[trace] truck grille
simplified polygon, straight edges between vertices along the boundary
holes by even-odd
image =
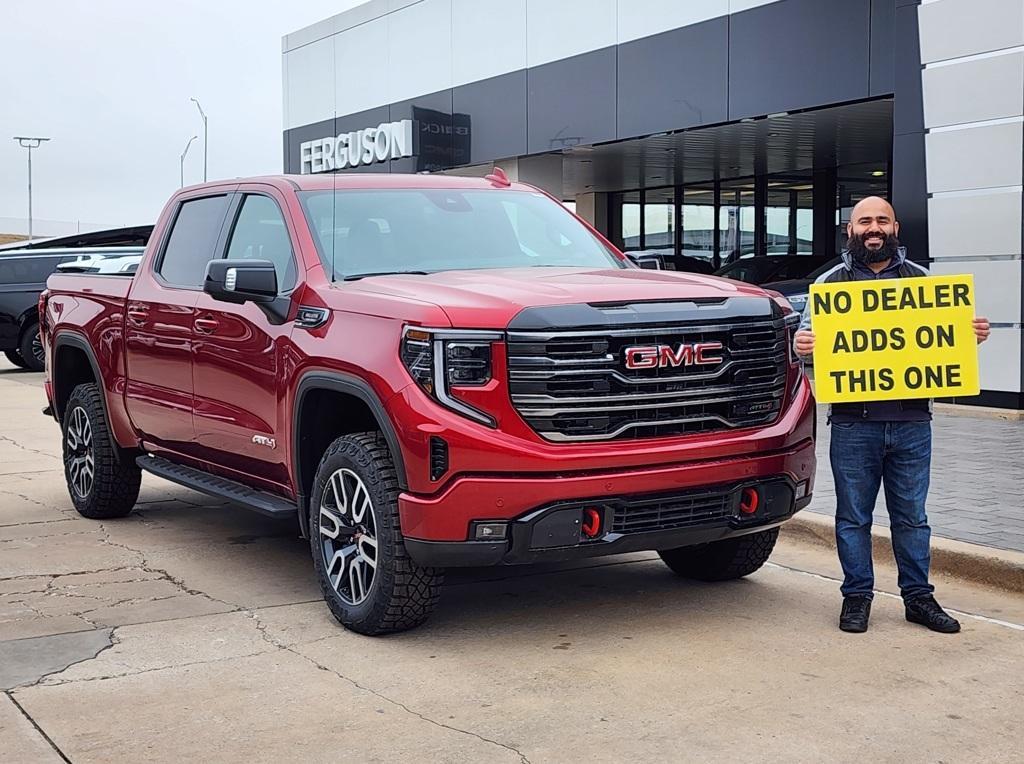
[[[509,385],[513,405],[537,434],[550,441],[592,441],[669,436],[763,425],[778,418],[785,392],[787,367],[787,331],[782,317],[759,320],[750,319],[653,327],[575,331],[510,332],[508,336]],[[721,343],[721,364],[705,366],[695,365],[672,368],[626,369],[625,349],[640,346],[666,346],[675,348],[684,343]]]
[[[612,533],[633,533],[673,529],[710,523],[727,518],[732,514],[732,494],[724,490],[712,492],[693,492],[668,496],[657,496],[641,499],[635,499],[626,504],[615,507],[612,526]]]

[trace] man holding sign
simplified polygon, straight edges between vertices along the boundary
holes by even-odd
[[[794,345],[799,356],[814,355],[817,398],[831,404],[829,419],[832,429],[830,456],[837,497],[836,522],[837,547],[844,574],[840,629],[852,632],[867,631],[873,588],[871,529],[873,510],[880,485],[884,485],[893,545],[907,620],[947,634],[960,630],[960,624],[937,604],[928,578],[930,559],[930,533],[925,510],[931,459],[931,397],[978,394],[977,344],[989,337],[989,321],[974,317],[973,283],[971,277],[929,277],[927,270],[908,260],[897,239],[899,228],[893,209],[886,200],[872,196],[855,205],[848,228],[849,243],[841,264],[821,276],[813,286]]]

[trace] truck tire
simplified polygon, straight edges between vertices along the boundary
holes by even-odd
[[[90,519],[105,519],[123,517],[131,512],[138,497],[141,483],[141,470],[127,453],[119,458],[106,416],[100,391],[95,383],[77,385],[73,390],[66,405],[62,423],[63,445],[63,458],[66,480],[72,501],[79,514]]]
[[[427,619],[438,601],[444,572],[440,569],[420,567],[413,562],[406,551],[399,521],[397,473],[384,437],[378,432],[365,432],[338,437],[326,450],[316,473],[310,504],[309,533],[315,570],[325,600],[334,617],[346,628],[361,634],[374,636],[411,629]]]
[[[776,527],[765,531],[701,545],[660,551],[659,556],[675,573],[681,576],[702,581],[722,581],[738,579],[753,573],[762,567],[773,551],[780,530]]]
[[[28,366],[17,350],[8,350],[3,352],[7,359],[14,365],[19,368],[24,369]]]
[[[32,323],[25,330],[20,339],[18,352],[24,364],[23,368],[36,372],[44,371],[45,365],[38,323]]]

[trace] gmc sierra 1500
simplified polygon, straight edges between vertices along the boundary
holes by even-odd
[[[770,555],[781,523],[810,501],[815,469],[813,395],[789,342],[797,318],[783,298],[755,287],[712,277],[635,268],[603,237],[548,195],[495,173],[483,179],[414,175],[283,176],[213,183],[182,189],[168,201],[135,275],[54,274],[40,300],[50,408],[62,428],[64,461],[71,499],[82,516],[121,517],[133,510],[142,470],[274,516],[298,516],[327,605],[342,625],[366,635],[402,630],[423,622],[438,599],[444,568],[572,559],[654,549],[677,574],[707,580],[733,579],[756,571]]]

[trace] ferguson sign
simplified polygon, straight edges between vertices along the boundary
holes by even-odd
[[[361,166],[414,155],[414,120],[405,120],[383,123],[378,126],[300,143],[300,174],[327,172]]]

